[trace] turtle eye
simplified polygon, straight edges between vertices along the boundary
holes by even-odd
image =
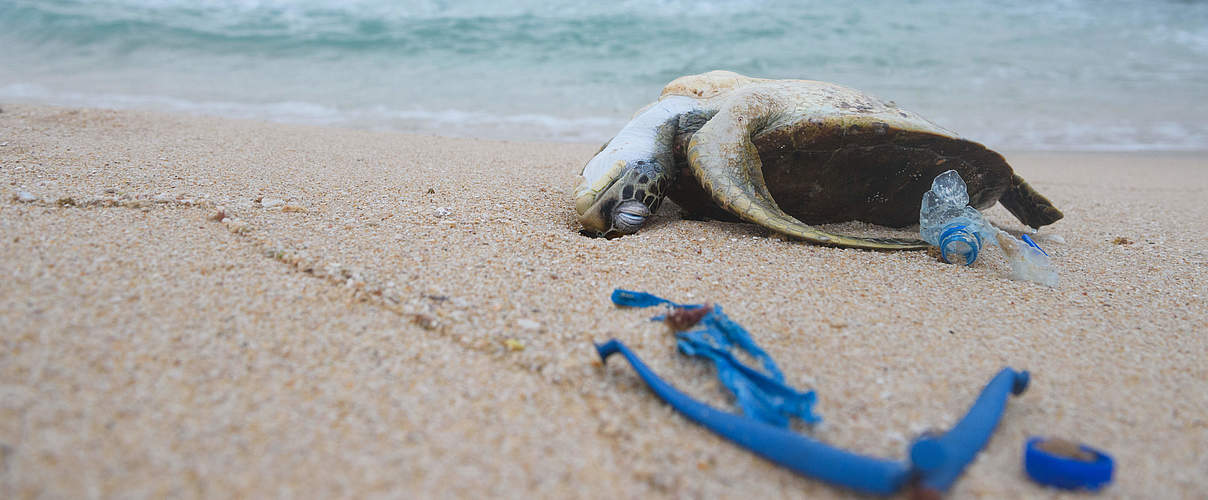
[[[628,201],[619,205],[615,210],[613,217],[613,228],[617,231],[623,234],[630,234],[636,232],[644,223],[650,214],[649,210],[643,203],[636,201]]]

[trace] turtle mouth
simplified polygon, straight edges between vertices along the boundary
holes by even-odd
[[[635,233],[646,223],[651,214],[650,209],[640,202],[631,200],[617,204],[612,207],[605,207],[600,222],[606,221],[606,224],[591,224],[596,227],[587,227],[581,230],[580,234],[588,237],[612,239]],[[613,205],[606,202],[605,205]]]
[[[631,200],[623,202],[616,207],[612,216],[612,230],[622,235],[632,234],[641,228],[650,216],[651,212],[647,206],[641,202]]]
[[[617,216],[621,213],[617,208],[627,204],[628,202],[621,200],[618,185],[625,176],[619,174],[609,182],[601,191],[588,208],[581,213],[579,219],[584,228],[580,233],[593,237],[613,238],[636,231],[636,229],[624,233],[617,231]],[[631,219],[627,217],[626,226]]]

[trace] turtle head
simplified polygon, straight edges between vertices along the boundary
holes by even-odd
[[[683,96],[670,96],[652,104],[640,112],[587,163],[582,172],[583,179],[575,193],[575,206],[585,233],[596,236],[613,237],[634,233],[647,223],[665,196],[677,172],[674,163],[673,143],[681,116],[699,109],[699,103],[694,99]]]
[[[671,169],[663,168],[655,159],[638,159],[634,160],[615,160],[606,175],[593,183],[601,187],[596,190],[591,189],[591,183],[585,179],[576,194],[576,208],[586,233],[596,236],[615,237],[634,233],[642,227],[656,211],[664,198],[673,176]]]

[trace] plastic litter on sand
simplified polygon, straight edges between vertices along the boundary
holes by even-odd
[[[745,330],[724,316],[717,305],[701,319],[702,329],[677,334],[680,351],[686,354],[706,357],[714,361],[723,382],[735,395],[744,415],[723,412],[689,397],[658,377],[637,355],[616,339],[595,346],[603,361],[613,354],[621,353],[638,374],[657,395],[686,417],[741,446],[775,463],[805,475],[865,493],[887,495],[895,493],[913,478],[916,497],[935,498],[946,492],[988,441],[1002,416],[1009,394],[1020,395],[1026,388],[1030,378],[1028,373],[1005,368],[990,381],[964,417],[945,434],[924,434],[911,445],[908,461],[897,461],[854,454],[793,432],[787,428],[787,417],[794,410],[803,410],[808,417],[815,393],[801,394],[782,384],[783,377],[777,369],[774,377],[760,372],[734,359],[730,349],[736,343],[775,369],[775,364],[753,341]],[[612,296],[615,305],[631,307],[647,307],[659,305],[697,309],[703,306],[683,306],[650,294],[617,289]],[[789,400],[807,403],[804,407],[784,407]]]
[[[984,245],[997,245],[1001,247],[1011,270],[1009,277],[1014,280],[1029,281],[1056,288],[1058,281],[1058,276],[1048,254],[1031,238],[1026,234],[1022,236],[1022,241],[995,227],[987,221],[978,210],[969,205],[967,186],[955,170],[949,170],[936,177],[930,190],[924,194],[920,209],[920,237],[940,249],[942,259],[949,263],[971,265],[976,261]]]

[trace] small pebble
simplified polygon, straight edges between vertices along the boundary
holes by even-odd
[[[517,321],[517,325],[521,328],[525,330],[536,331],[540,330],[542,326],[539,322],[529,319],[521,319]]]
[[[271,198],[264,198],[260,201],[262,208],[269,209],[283,206],[285,205],[285,201],[281,199]]]
[[[37,197],[31,193],[27,191],[18,191],[14,197],[16,201],[24,203],[30,203],[36,201]]]
[[[412,316],[411,322],[426,330],[432,330],[436,328],[437,324],[436,318],[428,314],[419,313]]]
[[[215,211],[211,213],[208,217],[209,220],[214,221],[223,222],[227,218],[227,214],[225,210],[225,207],[220,205],[221,206],[216,207]]]
[[[222,222],[232,233],[239,234],[243,234],[250,231],[250,226],[245,222],[239,219],[224,218]]]
[[[300,213],[307,212],[307,208],[297,205],[287,204],[282,207],[282,212],[291,213]]]
[[[522,351],[526,348],[524,344],[518,340],[514,339],[508,339],[504,341],[504,343],[508,350],[514,352],[518,351]]]
[[[443,217],[448,216],[452,214],[451,210],[445,207],[440,207],[434,210],[434,214],[438,217]]]

